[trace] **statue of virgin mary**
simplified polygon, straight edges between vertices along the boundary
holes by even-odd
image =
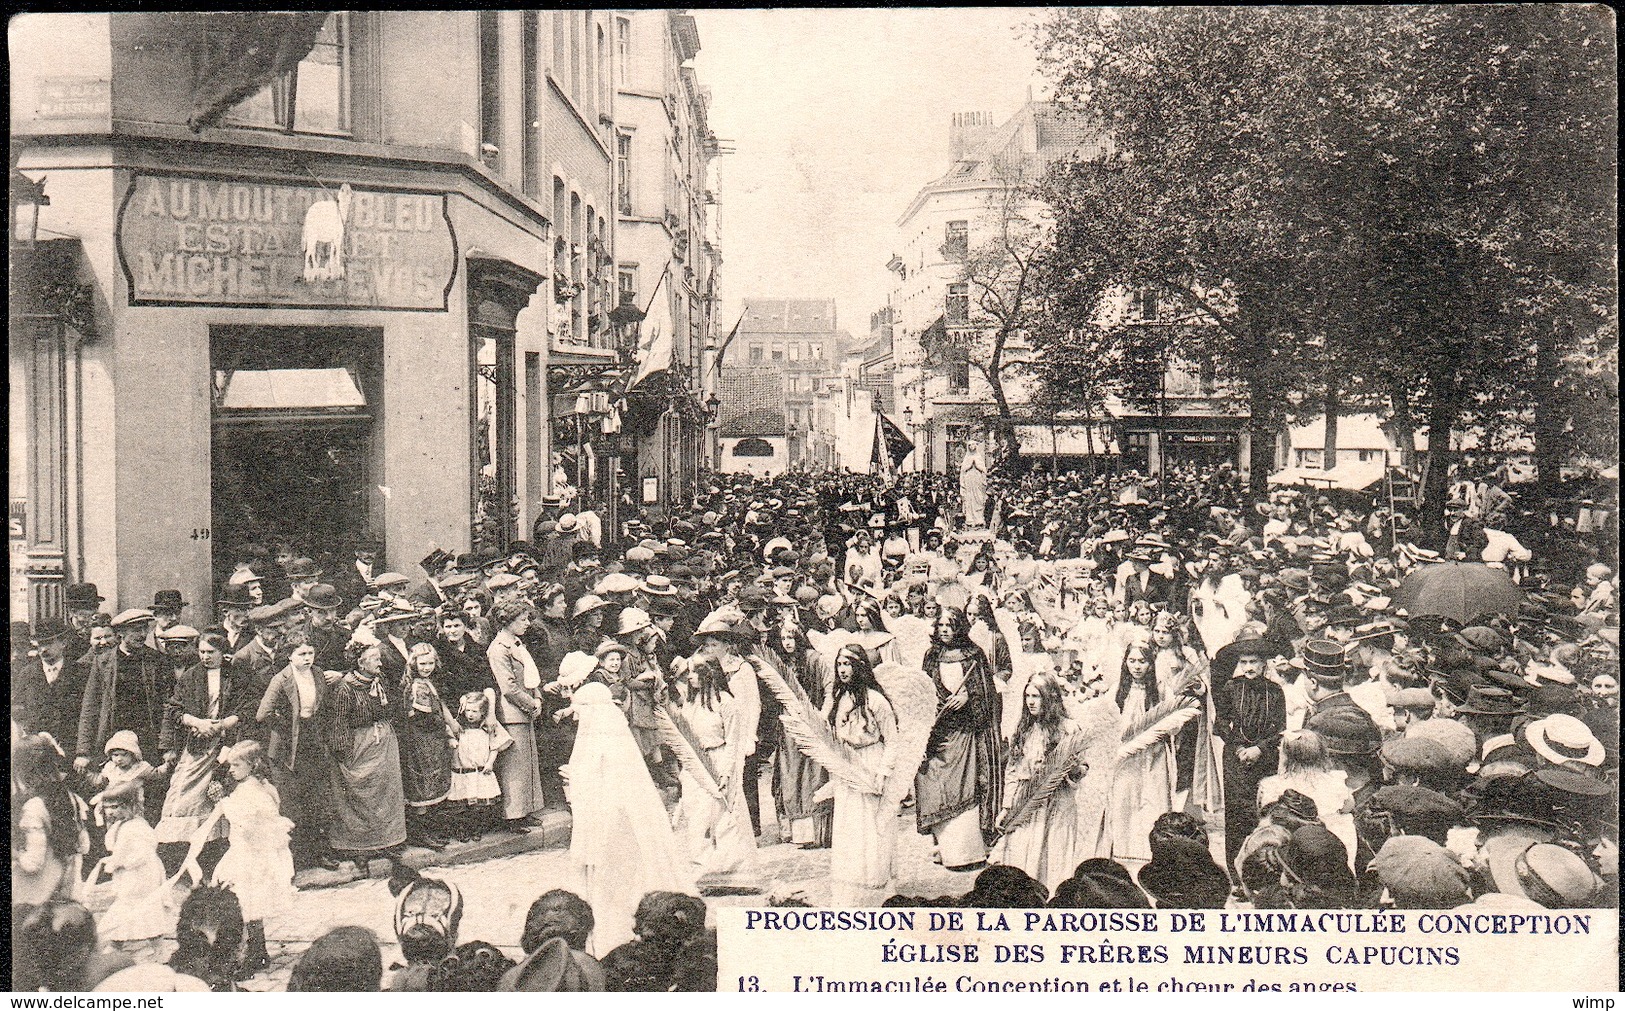
[[[960,464],[959,487],[965,526],[977,529],[985,525],[985,507],[987,466],[983,456],[982,446],[978,443],[971,443],[967,447]]]

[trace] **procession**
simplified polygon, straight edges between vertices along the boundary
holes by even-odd
[[[1597,22],[1576,6],[1496,8],[853,11],[474,11],[35,14],[13,24],[11,410],[12,989],[19,992],[713,992],[733,988],[723,923],[737,909],[1448,911],[1520,918],[1619,906],[1618,327],[1611,202]],[[936,67],[920,38],[988,38],[986,67],[922,77],[944,92],[881,114],[809,54],[856,37],[876,46],[906,25],[909,68]],[[817,123],[844,102],[874,148],[905,137],[886,185]],[[823,172],[862,175],[896,226],[831,208]],[[725,313],[717,206],[730,207],[729,268]],[[91,76],[62,77],[54,47],[71,44]],[[781,87],[797,94],[771,117],[747,112]],[[462,89],[419,80],[442,65]]]

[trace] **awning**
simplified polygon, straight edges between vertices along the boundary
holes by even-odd
[[[1382,480],[1385,474],[1384,461],[1378,460],[1344,462],[1329,470],[1314,468],[1290,467],[1271,475],[1268,480],[1271,485],[1294,486],[1351,491],[1363,491]]]
[[[1110,427],[1102,425],[1057,424],[1052,432],[1051,426],[1040,424],[1021,424],[1016,426],[1019,450],[1022,454],[1037,457],[1053,454],[1071,456],[1104,455],[1119,455],[1120,449]]]

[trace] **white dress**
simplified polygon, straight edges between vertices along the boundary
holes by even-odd
[[[1042,809],[1008,831],[996,845],[989,862],[1019,867],[1051,891],[1071,876],[1079,861],[1079,807],[1075,784],[1064,782],[1050,796]],[[1039,728],[1032,728],[1014,751],[1007,775],[1004,795],[1007,805],[1029,780],[1046,778],[1049,774],[1049,764],[1076,746],[1079,729],[1071,720],[1063,720],[1055,748],[1049,748],[1046,734]]]
[[[164,896],[165,871],[156,853],[157,840],[153,828],[139,816],[109,826],[106,839],[109,855],[104,866],[112,875],[111,888],[115,898],[97,923],[98,936],[104,941],[142,941],[169,934],[175,922],[165,907]]]
[[[230,846],[215,869],[213,877],[217,884],[230,886],[240,901],[245,922],[264,919],[288,909],[292,902],[294,870],[288,836],[294,824],[281,815],[276,790],[259,779],[252,777],[241,782],[215,805],[230,825]]]
[[[686,768],[678,773],[682,789],[679,809],[697,884],[704,889],[759,890],[762,884],[758,871],[756,841],[746,801],[745,758],[754,747],[755,716],[747,718],[749,707],[732,694],[724,694],[712,710],[692,699],[680,710],[718,777],[728,779],[726,803],[709,794]]]
[[[448,801],[477,805],[493,802],[501,797],[500,783],[493,768],[487,769],[497,754],[513,744],[513,739],[500,724],[494,724],[490,730],[483,726],[463,727],[459,732],[453,757],[453,768]]]
[[[888,895],[891,886],[898,829],[898,809],[881,795],[860,792],[834,777],[834,809],[831,872],[832,881],[831,904],[838,907],[878,906]],[[890,774],[891,749],[899,731],[894,711],[884,696],[870,691],[864,710],[855,709],[850,693],[840,696],[833,731],[848,761],[884,781]]]
[[[650,891],[692,892],[692,878],[684,873],[683,859],[662,801],[623,714],[606,685],[588,681],[570,699],[579,723],[569,767],[572,824],[569,857],[577,893],[594,909],[595,925],[587,948],[598,958],[633,938],[633,919],[638,903]]]

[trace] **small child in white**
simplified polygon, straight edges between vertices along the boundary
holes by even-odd
[[[462,839],[479,838],[487,829],[495,827],[493,814],[500,814],[501,785],[494,771],[496,755],[513,745],[513,738],[491,716],[494,706],[494,689],[465,693],[459,701],[458,718],[459,730],[453,743],[453,769],[451,787],[447,802],[452,807],[456,838]]]
[[[112,904],[98,920],[98,936],[124,951],[153,954],[153,946],[173,925],[173,918],[166,908],[166,888],[164,868],[158,856],[155,830],[141,817],[141,780],[130,779],[104,790],[99,799],[107,827],[106,844],[110,854],[99,861],[87,879],[95,886],[104,872],[112,876],[105,887],[113,894]]]
[[[103,804],[105,797],[113,788],[134,783],[134,806],[138,817],[144,817],[145,805],[145,781],[162,773],[144,760],[137,735],[131,730],[120,730],[109,737],[104,749],[107,759],[100,772],[92,781],[99,792],[91,798],[90,803],[98,826],[104,825]]]
[[[203,876],[195,858],[209,838],[212,827],[223,818],[228,823],[230,845],[213,872],[214,883],[230,887],[240,901],[248,937],[243,979],[270,966],[263,923],[267,917],[287,910],[292,903],[294,867],[288,838],[294,824],[280,814],[278,790],[269,782],[269,763],[259,742],[247,739],[221,752],[219,761],[226,766],[235,787],[218,801],[212,814],[195,832],[189,852],[176,879],[189,871],[194,881],[201,884]]]

